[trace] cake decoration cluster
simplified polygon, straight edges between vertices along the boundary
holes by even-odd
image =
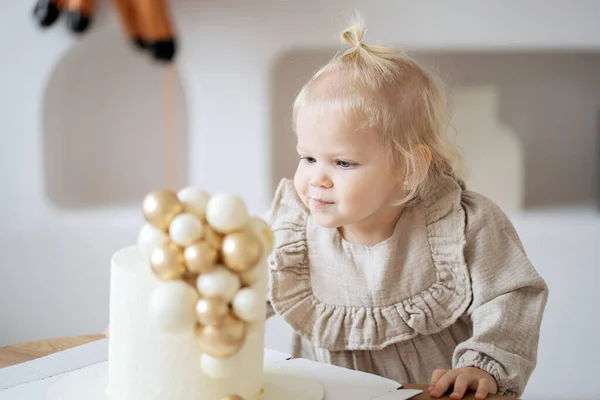
[[[143,212],[146,222],[139,232],[138,247],[143,257],[148,261],[153,273],[162,282],[152,294],[149,304],[149,315],[161,331],[171,333],[194,332],[197,344],[202,354],[200,362],[203,370],[207,375],[217,378],[229,376],[235,368],[235,359],[254,323],[265,318],[266,296],[253,285],[260,279],[262,266],[273,246],[273,235],[266,222],[257,217],[250,216],[242,197],[230,194],[216,194],[212,196],[202,189],[189,187],[177,192],[166,190],[156,190],[147,194],[143,201]]]

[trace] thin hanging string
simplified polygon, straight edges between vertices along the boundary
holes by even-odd
[[[178,190],[178,169],[177,146],[175,115],[174,96],[175,72],[175,67],[174,63],[170,63],[165,67],[163,91],[164,89],[164,102],[163,106],[164,116],[164,142],[166,182],[167,188],[174,191]]]

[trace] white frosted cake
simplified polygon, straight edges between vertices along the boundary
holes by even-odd
[[[118,251],[112,259],[110,298],[110,328],[107,397],[116,400],[222,400],[236,399],[253,400],[262,398],[265,380],[263,369],[267,269],[265,259],[272,247],[272,235],[265,222],[248,214],[242,199],[233,195],[216,195],[211,198],[202,190],[187,188],[176,194],[168,191],[154,191],[144,198],[143,209],[147,223],[141,229],[137,244]]]
[[[266,259],[273,247],[273,236],[266,222],[259,218],[250,216],[243,201],[239,196],[224,194],[210,195],[196,188],[187,188],[177,193],[164,190],[153,191],[143,200],[143,211],[146,221],[139,232],[137,244],[119,250],[112,257],[110,289],[110,327],[108,362],[93,364],[68,374],[52,385],[47,392],[46,400],[321,400],[324,395],[323,387],[308,370],[306,363],[289,361],[264,350],[264,342],[268,273]]]

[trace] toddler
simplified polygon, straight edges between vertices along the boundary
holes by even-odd
[[[295,331],[293,355],[371,373],[403,383],[430,383],[429,396],[440,397],[451,388],[451,399],[461,399],[469,389],[480,400],[490,394],[521,395],[536,364],[539,332],[548,294],[547,285],[532,266],[509,219],[494,202],[467,189],[461,179],[459,150],[447,136],[450,118],[444,93],[439,82],[410,58],[392,48],[363,44],[364,27],[359,21],[342,33],[343,42],[352,46],[318,71],[301,90],[294,104],[294,123],[300,160],[293,180],[283,179],[277,188],[269,219],[275,235],[275,249],[269,258],[270,276],[269,300],[272,307]]]

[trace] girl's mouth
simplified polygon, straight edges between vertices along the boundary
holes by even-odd
[[[334,203],[315,196],[314,196],[310,198],[310,203],[312,207],[319,209],[325,208],[329,206],[334,204]]]

